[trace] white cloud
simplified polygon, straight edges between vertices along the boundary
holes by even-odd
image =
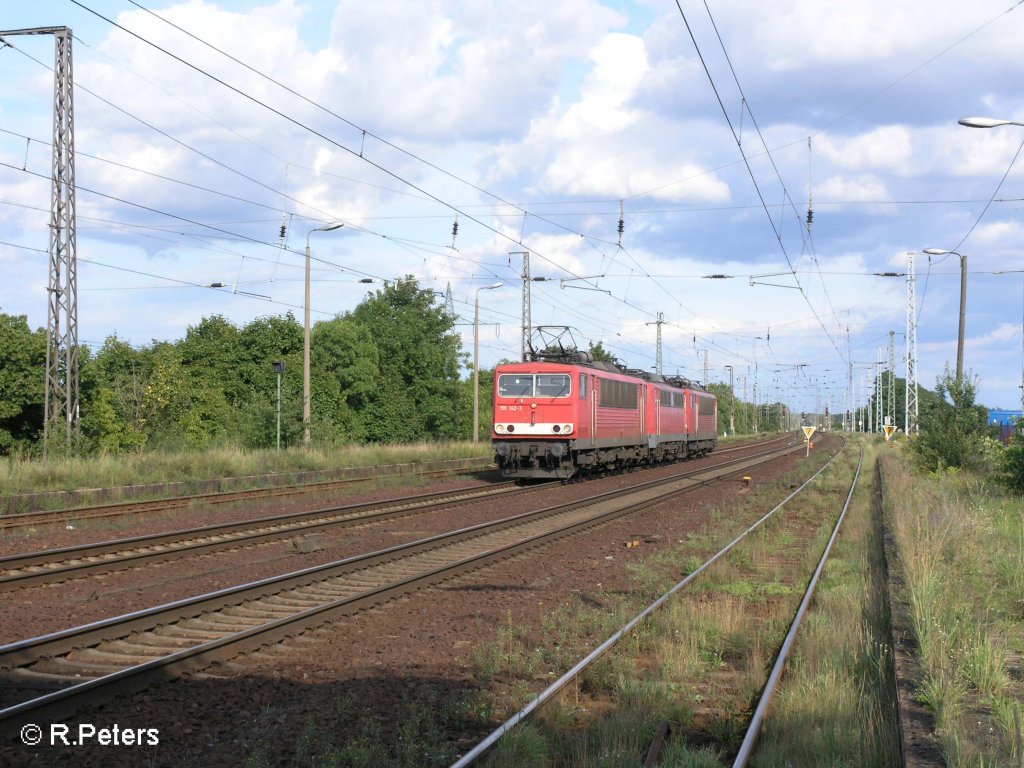
[[[184,223],[80,193],[80,251],[156,274],[201,280],[261,279],[281,256],[280,281],[266,288],[282,305],[266,305],[197,289],[146,293],[114,306],[98,288],[153,280],[99,268],[83,272],[83,327],[110,325],[144,343],[151,334],[167,338],[210,311],[228,311],[238,321],[301,301],[301,242],[314,219],[336,216],[371,230],[366,236],[350,229],[315,240],[317,257],[384,277],[410,273],[442,291],[450,280],[458,301],[485,281],[505,280],[508,287],[488,294],[488,307],[504,324],[494,357],[516,355],[519,264],[507,255],[522,241],[545,256],[534,261],[534,274],[608,274],[597,282],[614,295],[537,284],[537,318],[576,325],[590,339],[603,335],[627,363],[653,365],[653,314],[666,311],[666,360],[699,372],[701,344],[711,349],[712,378],[727,363],[809,361],[833,371],[843,367],[818,321],[839,339],[850,325],[855,359],[867,359],[904,320],[905,281],[870,277],[873,271],[904,271],[907,251],[958,242],[973,224],[1017,150],[1022,135],[1016,127],[974,132],[954,124],[962,113],[1020,117],[1022,73],[1019,52],[1024,6],[1011,12],[996,0],[923,4],[874,0],[846,6],[800,0],[771,5],[724,0],[711,8],[744,94],[740,93],[700,4],[684,7],[758,183],[756,191],[676,7],[652,2],[437,0],[366,3],[353,0],[270,0],[260,5],[187,0],[159,11],[189,30],[216,30],[216,44],[359,125],[358,130],[291,96],[139,11],[120,13],[120,22],[340,143],[354,155],[248,102],[117,30],[71,20],[88,45],[75,48],[77,149],[230,193],[259,207],[79,160],[79,184],[252,238],[218,237],[215,247],[177,238]],[[1,137],[0,201],[4,240],[47,246],[49,152],[33,141],[28,164],[45,178],[20,176],[25,139]],[[47,137],[50,73],[28,65],[0,70],[2,127]],[[1014,202],[995,203],[963,247],[977,273],[1019,268],[1021,231]],[[920,347],[948,352],[955,339],[956,277],[934,271],[923,300]],[[1020,286],[1007,304],[1009,277],[977,286],[972,277],[971,333],[998,349],[1005,319],[1019,316]],[[13,277],[0,302],[44,313],[45,268],[16,270],[10,250],[0,252]],[[699,274],[768,274],[788,269],[780,244],[799,267],[807,302],[796,291],[733,280],[702,280]],[[806,199],[809,189],[817,205],[813,235],[822,277],[811,264],[809,245],[784,201]],[[359,285],[314,285],[314,311],[342,311],[358,300]],[[231,173],[97,101],[85,87],[253,179]],[[363,127],[532,212],[530,216],[361,133]],[[299,255],[271,250],[283,211],[296,213],[289,242]],[[165,228],[136,235],[84,220],[89,215]],[[411,190],[400,179],[415,183],[461,211],[457,250],[450,247],[454,211]],[[1024,197],[1021,163],[999,191],[1008,202]],[[984,381],[1001,381],[1010,364],[986,355]],[[626,199],[624,249],[615,245],[619,199]],[[922,381],[929,385],[937,353],[921,353]],[[759,192],[782,236],[781,244],[760,207]],[[100,51],[128,64],[143,80],[98,55]],[[507,238],[472,222],[474,215]],[[760,339],[772,327],[771,351]],[[32,15],[31,3],[11,10]],[[158,312],[143,304],[165,300]]]
[[[627,108],[649,66],[643,41],[635,36],[620,34],[610,34],[604,38],[591,54],[594,66],[589,77],[582,87],[580,100],[571,106],[555,127],[554,134],[558,139],[570,141],[594,135],[616,133],[629,127],[642,117],[638,110]]]
[[[817,199],[838,202],[877,202],[890,199],[884,180],[873,174],[860,174],[855,176],[832,176],[815,185],[814,194]]]
[[[837,168],[849,171],[887,171],[906,175],[912,170],[913,150],[911,132],[906,126],[882,126],[869,132],[849,137],[840,138],[828,134],[816,137],[814,147],[816,159],[819,153]]]

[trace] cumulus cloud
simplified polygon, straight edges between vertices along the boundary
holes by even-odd
[[[853,176],[832,176],[815,185],[815,195],[821,200],[840,202],[876,202],[885,200],[889,197],[884,180],[873,174],[860,174]]]
[[[913,150],[911,131],[903,126],[883,126],[874,130],[850,137],[836,137],[828,134],[817,137],[814,149],[837,168],[850,171],[871,171],[880,170],[903,174],[908,174],[912,170]]]
[[[78,184],[173,215],[171,219],[83,192],[78,197],[81,251],[184,280],[264,279],[275,270],[290,277],[264,290],[285,306],[300,306],[301,249],[306,229],[330,217],[355,225],[315,241],[318,258],[383,277],[409,273],[464,300],[481,281],[505,280],[509,287],[489,295],[504,322],[518,315],[518,264],[509,251],[536,250],[535,274],[606,274],[594,292],[538,283],[537,316],[574,325],[591,339],[603,335],[628,362],[653,365],[651,317],[666,312],[668,359],[700,371],[700,343],[711,349],[712,378],[727,361],[825,360],[838,371],[837,352],[820,325],[839,339],[847,328],[870,350],[904,319],[905,283],[869,276],[874,271],[903,271],[908,251],[957,242],[968,232],[1020,146],[1020,130],[969,131],[954,124],[960,113],[1018,116],[1024,7],[1009,12],[992,0],[968,6],[949,0],[919,6],[871,0],[847,6],[800,0],[771,5],[725,0],[712,7],[729,63],[701,5],[683,4],[717,93],[674,5],[586,0],[431,0],[373,4],[348,0],[268,0],[247,6],[204,0],[169,1],[158,12],[199,35],[213,29],[219,46],[354,123],[355,127],[282,90],[137,10],[121,12],[116,20],[321,134],[273,114],[113,28],[69,19],[87,46],[76,48],[76,148],[232,196],[213,195],[82,158]],[[0,197],[0,219],[12,242],[47,244],[49,150],[33,139],[26,163],[44,179],[23,178],[24,138],[0,137]],[[48,137],[50,73],[34,66],[1,70],[0,126]],[[979,274],[1019,267],[1021,233],[1010,201],[994,204],[964,246]],[[956,327],[945,321],[955,296],[953,279],[934,273],[922,305],[921,344],[947,349]],[[108,325],[127,310],[142,323],[146,293],[135,306],[102,307],[101,286],[148,280],[90,268],[82,302],[84,322]],[[214,304],[202,290],[152,320],[153,335],[166,337],[211,309],[237,312],[237,320],[282,307]],[[314,312],[344,311],[358,298],[341,283],[314,287]],[[1008,306],[989,289],[987,306],[972,317],[975,338],[1008,333],[993,318]],[[784,272],[794,262],[806,293],[749,283],[745,275]],[[999,195],[1009,201],[1022,196],[1023,165],[1011,171]],[[0,287],[0,305],[17,307],[27,289]],[[279,248],[277,228],[289,216],[291,252]],[[804,200],[816,203],[812,238],[807,236]],[[185,218],[238,234],[236,238],[191,227]],[[620,244],[615,228],[624,199],[625,230]],[[931,355],[922,353],[922,379],[930,375]],[[734,280],[702,280],[709,273],[736,274]],[[30,121],[25,106],[33,98],[42,103]],[[144,232],[123,228],[125,222],[145,222]],[[374,139],[373,133],[428,162]],[[460,235],[451,237],[458,208]]]

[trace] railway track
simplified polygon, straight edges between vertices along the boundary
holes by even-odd
[[[449,476],[461,472],[472,472],[494,468],[490,459],[461,461],[457,466],[431,469],[414,473],[376,475],[345,478],[326,481],[241,490],[223,491],[141,501],[129,501],[76,507],[57,510],[24,512],[0,515],[0,531],[4,531],[133,515],[163,513],[205,505],[215,505],[330,492],[360,483],[399,478],[432,478]]]
[[[789,445],[749,457],[741,457],[707,468],[622,489],[330,563],[0,647],[0,665],[7,690],[48,691],[0,710],[0,729],[17,728],[23,718],[60,715],[120,692],[140,689],[153,682],[275,642],[340,616],[347,615],[600,524],[800,449]]]
[[[335,526],[365,525],[442,507],[468,503],[518,492],[513,482],[462,490],[418,495],[377,502],[332,507],[162,533],[10,556],[0,557],[0,592],[131,568],[184,556],[196,555],[225,549],[243,547],[307,534]]]
[[[510,481],[481,488],[416,495],[399,499],[363,504],[344,505],[215,525],[198,527],[156,534],[0,557],[0,591],[8,591],[132,568],[182,557],[249,546],[308,534],[337,526],[367,525],[396,517],[415,514],[447,505],[456,505],[524,491],[515,489]],[[749,448],[749,446],[723,450],[719,455]]]
[[[579,678],[595,663],[635,630],[654,613],[663,607],[678,593],[690,585],[754,531],[758,529],[804,490],[838,458],[838,454],[777,505],[626,624],[474,747],[452,764],[451,768],[468,768],[476,763],[506,734],[552,700],[571,683]],[[803,619],[806,614],[820,577],[849,507],[859,480],[864,457],[863,448],[845,500],[813,574],[808,581],[800,604],[778,653],[732,768],[745,768],[749,762],[773,695]],[[670,730],[665,723],[651,744],[643,766],[659,766]]]

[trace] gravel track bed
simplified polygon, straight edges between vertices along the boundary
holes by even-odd
[[[471,650],[494,642],[511,617],[517,626],[538,626],[542,618],[576,595],[600,603],[603,594],[629,589],[629,568],[708,524],[710,511],[749,491],[739,482],[726,481],[692,491],[682,498],[541,549],[303,634],[286,642],[79,715],[67,723],[159,729],[159,746],[0,750],[0,763],[14,765],[236,766],[261,743],[270,753],[273,765],[291,765],[300,736],[311,723],[342,741],[353,724],[338,707],[347,700],[390,721],[426,690],[443,698],[474,690]],[[97,579],[11,593],[24,604],[12,622],[19,636],[32,636],[43,626],[83,623],[93,610],[110,615],[264,575],[314,564],[304,556],[281,553],[285,545],[274,544],[133,571]],[[579,485],[555,486],[523,497],[523,510],[506,502],[497,510],[463,508],[416,518],[393,521],[386,530],[346,531],[323,552],[315,553],[317,563],[373,547],[374,538],[397,544],[402,534],[415,539],[430,531],[467,524],[469,515],[501,516],[713,463],[713,457],[642,472],[599,479]],[[789,470],[803,457],[798,453],[748,472],[755,486]],[[466,749],[489,729],[476,725],[449,737]],[[189,576],[188,568],[209,562],[206,571]],[[6,612],[20,601],[5,599],[0,610]],[[643,538],[641,546],[626,548],[625,542]]]
[[[499,480],[498,474],[494,472],[474,477],[457,477],[419,485],[408,483],[385,486],[372,490],[352,489],[287,498],[259,500],[255,502],[236,502],[174,510],[163,513],[144,513],[116,518],[72,521],[69,528],[63,524],[42,526],[34,529],[0,532],[0,557],[40,550],[102,542],[135,536],[148,535],[188,528],[243,521],[260,517],[316,509],[330,506],[369,502],[422,492],[444,491],[485,486]]]

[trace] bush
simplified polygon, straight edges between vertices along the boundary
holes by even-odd
[[[947,365],[942,376],[937,378],[936,391],[940,398],[926,420],[921,420],[920,435],[909,443],[919,465],[928,471],[951,467],[973,469],[987,469],[983,441],[988,432],[986,408],[975,404],[976,384],[969,375],[958,379]]]
[[[1007,488],[1016,493],[1024,494],[1024,419],[1016,425],[1011,437],[1010,445],[1002,453],[999,466],[1000,472],[1000,480]]]

